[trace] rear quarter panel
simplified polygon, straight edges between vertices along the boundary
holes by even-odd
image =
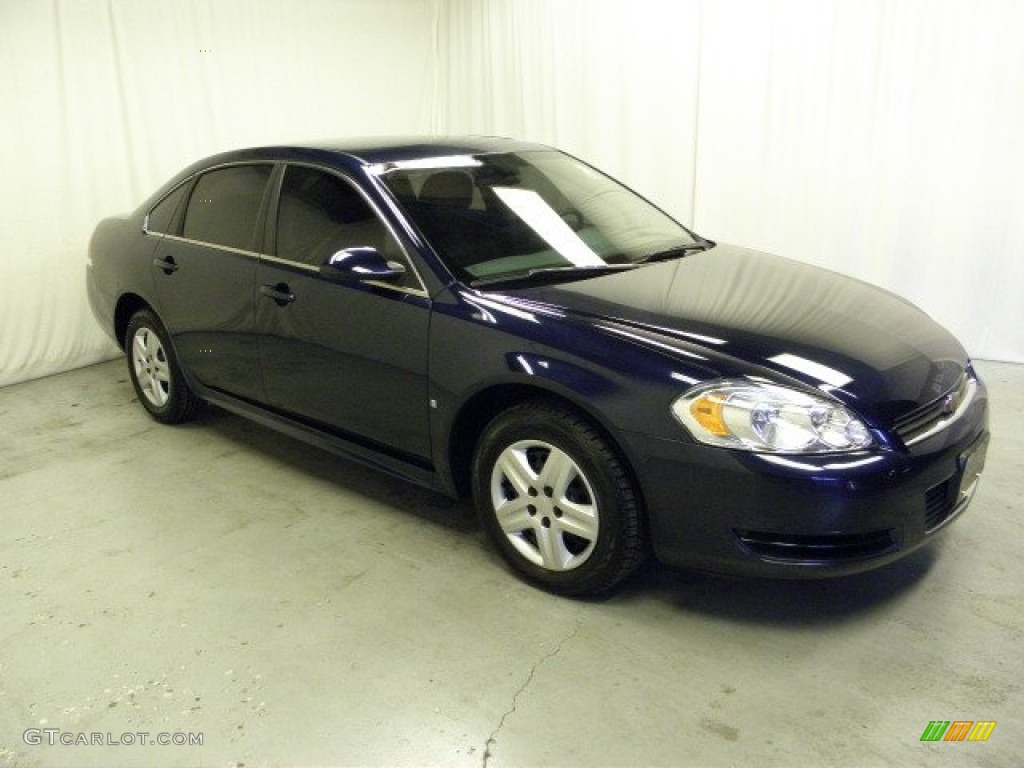
[[[117,338],[115,318],[118,302],[127,294],[137,295],[148,304],[154,305],[153,277],[150,262],[157,241],[155,236],[147,235],[143,232],[141,217],[134,215],[111,217],[100,222],[90,240],[87,270],[87,291],[91,309],[102,329],[120,345],[121,339]]]

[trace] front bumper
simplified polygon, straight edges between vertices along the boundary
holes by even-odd
[[[987,392],[980,381],[970,407],[949,427],[908,449],[902,447],[828,456],[786,456],[748,453],[632,434],[626,436],[647,504],[653,547],[658,558],[667,564],[721,572],[785,578],[800,578],[842,575],[875,568],[902,557],[931,541],[967,508],[977,488],[989,441]]]

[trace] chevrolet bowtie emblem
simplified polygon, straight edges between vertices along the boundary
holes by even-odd
[[[943,415],[950,415],[955,412],[957,405],[957,397],[955,393],[948,394],[943,402],[942,411]]]

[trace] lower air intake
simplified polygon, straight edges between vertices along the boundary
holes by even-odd
[[[857,534],[800,535],[757,531],[736,531],[739,540],[746,549],[765,560],[790,563],[826,563],[873,558],[896,550],[898,546],[892,529]]]
[[[930,533],[946,522],[955,510],[957,491],[954,480],[952,478],[927,491],[925,499],[926,516],[925,521],[926,532]]]

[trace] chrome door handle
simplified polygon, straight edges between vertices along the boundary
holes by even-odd
[[[280,306],[284,306],[294,301],[296,297],[290,290],[287,284],[282,283],[278,283],[274,285],[262,285],[260,288],[260,293],[265,296],[274,300]]]
[[[174,259],[173,256],[168,256],[164,258],[153,258],[153,265],[157,267],[163,271],[165,275],[169,275],[178,270],[179,268]]]

